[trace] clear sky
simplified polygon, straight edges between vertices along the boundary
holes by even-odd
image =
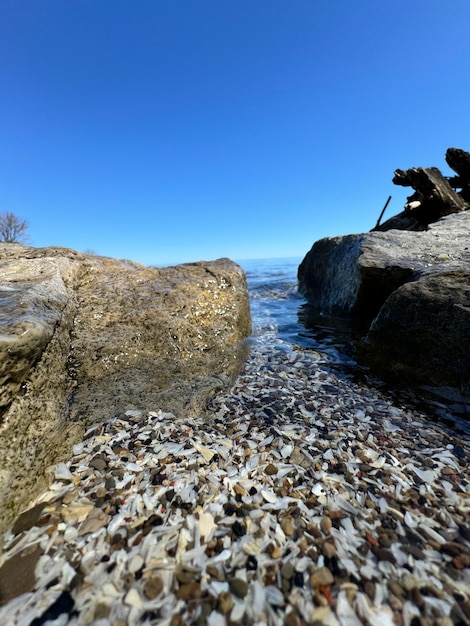
[[[28,221],[32,246],[59,245],[157,265],[227,256],[236,259],[304,255],[318,238],[372,229],[389,194],[393,197],[385,218],[399,212],[411,191],[392,185],[394,169],[435,165],[448,175],[444,157],[448,146],[470,149],[470,0],[153,0],[1,0],[0,15],[0,211],[11,211]]]

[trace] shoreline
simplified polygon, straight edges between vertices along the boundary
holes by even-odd
[[[420,618],[419,624],[447,626],[470,619],[470,437],[455,436],[417,412],[391,405],[380,393],[335,376],[313,353],[282,350],[255,340],[245,367],[230,391],[214,397],[206,414],[178,419],[157,410],[143,413],[128,411],[126,416],[96,427],[74,449],[75,457],[56,468],[56,482],[34,502],[45,506],[16,523],[17,534],[7,533],[0,563],[0,588],[5,589],[5,574],[24,558],[34,559],[38,580],[30,580],[30,590],[0,608],[0,618],[7,623],[28,624],[52,607],[66,606],[62,624],[155,624],[173,626],[185,624],[267,624],[292,626],[318,621],[334,625],[347,617],[359,623],[402,625]]]

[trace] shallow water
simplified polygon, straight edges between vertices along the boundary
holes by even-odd
[[[470,425],[468,407],[454,402],[437,400],[435,396],[421,389],[418,394],[412,390],[390,385],[371,375],[367,368],[360,366],[355,359],[354,341],[354,332],[350,325],[341,320],[318,316],[313,318],[306,301],[299,293],[297,287],[297,270],[302,258],[297,257],[267,259],[243,260],[239,262],[246,272],[250,296],[253,327],[252,341],[281,351],[303,350],[319,352],[322,364],[332,369],[336,374],[381,391],[389,396],[391,402],[417,409],[429,414],[433,421],[438,420],[457,431],[470,432]]]

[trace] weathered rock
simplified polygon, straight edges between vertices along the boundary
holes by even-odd
[[[453,272],[470,266],[470,211],[444,217],[430,226],[427,231],[415,232],[396,230],[368,233],[323,239],[315,243],[303,260],[298,271],[299,290],[313,306],[326,314],[350,317],[367,328],[389,295],[402,285],[426,275]]]
[[[299,289],[315,309],[325,314],[349,317],[367,336],[367,341],[361,346],[360,357],[377,369],[385,376],[390,375],[401,382],[432,386],[450,386],[469,396],[470,361],[467,350],[470,333],[470,212],[466,211],[444,217],[421,232],[393,230],[326,239],[316,242],[299,267]]]
[[[246,349],[242,341],[251,331],[248,295],[244,273],[239,266],[226,259],[162,268],[145,267],[136,263],[82,254],[63,248],[38,249],[16,244],[1,244],[0,249],[1,282],[0,287],[0,452],[2,460],[0,472],[0,528],[12,520],[34,493],[46,483],[46,467],[66,457],[72,443],[78,440],[87,424],[109,419],[128,410],[142,411],[162,408],[176,413],[196,413],[217,390],[226,385],[241,365]]]

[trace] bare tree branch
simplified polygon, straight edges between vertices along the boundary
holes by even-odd
[[[25,242],[28,240],[27,230],[28,228],[28,222],[19,218],[10,212],[2,212],[0,215],[0,242],[6,243]]]

